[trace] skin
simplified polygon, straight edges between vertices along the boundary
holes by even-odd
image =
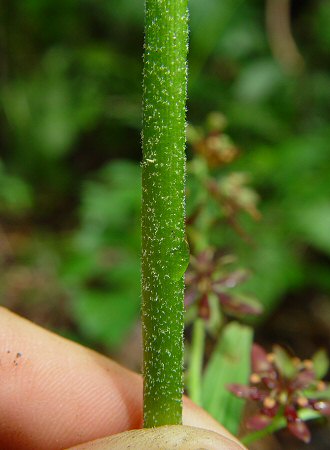
[[[141,376],[126,369],[107,358],[95,352],[54,334],[0,307],[0,372],[1,376],[0,391],[0,448],[20,450],[58,450],[106,436],[142,427],[142,380]],[[217,433],[220,439],[228,449],[243,449],[244,447],[204,411],[185,397],[184,402],[184,424],[206,429]]]
[[[68,450],[125,450],[129,449],[142,450],[178,450],[233,450],[237,449],[236,443],[215,432],[185,425],[173,425],[171,426],[162,426],[154,428],[148,428],[120,433],[109,437],[96,440],[92,442],[76,446]]]

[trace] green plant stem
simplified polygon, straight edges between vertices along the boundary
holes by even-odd
[[[185,114],[187,69],[186,65],[188,30],[187,0],[146,0],[144,72],[143,124],[142,201],[142,320],[144,351],[143,371],[144,375],[144,427],[150,427],[182,423],[183,361],[183,306],[184,284],[183,276],[189,261],[189,250],[185,241],[184,210],[185,143]]]
[[[205,333],[205,327],[204,320],[200,318],[196,318],[194,322],[191,349],[190,362],[189,373],[188,390],[190,398],[197,404],[202,407],[202,398],[201,393],[202,379],[203,359],[204,355]]]
[[[241,442],[245,445],[248,445],[269,435],[286,427],[287,425],[286,419],[282,416],[280,417],[275,417],[273,421],[266,427],[258,431],[252,432],[241,438]],[[299,412],[299,418],[305,421],[322,417],[318,412],[308,409],[304,409]]]
[[[285,427],[286,426],[286,422],[285,418],[281,417],[279,418],[275,418],[270,425],[262,429],[248,434],[242,438],[241,437],[241,441],[244,445],[248,445],[269,435]]]

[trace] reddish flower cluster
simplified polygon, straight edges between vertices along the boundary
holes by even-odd
[[[260,430],[271,424],[275,418],[284,417],[289,431],[299,439],[307,443],[311,440],[310,432],[306,424],[299,416],[299,410],[307,408],[311,409],[323,415],[330,415],[330,387],[324,382],[320,380],[328,370],[328,358],[322,350],[316,353],[312,360],[303,361],[295,357],[291,357],[282,347],[274,346],[273,353],[267,354],[262,347],[254,344],[252,352],[252,368],[253,372],[250,378],[250,386],[235,384],[228,386],[229,390],[237,396],[258,402],[260,408],[259,413],[248,420],[247,427],[254,430]]]
[[[207,163],[210,168],[215,168],[232,162],[238,155],[239,151],[228,135],[223,132],[227,125],[227,120],[220,112],[214,112],[208,115],[204,131],[189,124],[187,131],[187,140],[192,146],[194,151],[202,157]]]
[[[209,319],[210,315],[210,300],[211,296],[216,297],[221,306],[226,313],[237,316],[261,314],[262,310],[261,305],[255,300],[242,295],[232,290],[247,279],[248,274],[247,271],[241,269],[230,272],[225,268],[228,264],[233,262],[231,257],[225,255],[208,248],[195,257],[191,256],[191,262],[190,267],[187,272],[185,280],[187,287],[185,298],[186,307],[192,304],[197,304],[199,316],[205,319]]]

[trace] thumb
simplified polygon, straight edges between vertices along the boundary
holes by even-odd
[[[188,426],[176,425],[145,429],[134,430],[121,433],[76,446],[67,450],[125,450],[131,448],[138,450],[170,450],[174,449],[187,450],[245,450],[244,446],[228,437],[209,430]]]

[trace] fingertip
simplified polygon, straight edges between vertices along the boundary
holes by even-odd
[[[244,450],[245,448],[233,435],[216,420],[209,414],[203,409],[190,400],[188,397],[184,397],[183,418],[183,424],[191,426],[200,428],[214,432],[224,437],[233,443],[234,447],[229,448]]]
[[[23,450],[56,449],[141,426],[142,418],[142,384],[139,376],[119,366],[109,359],[43,329],[1,307],[0,312],[0,354],[2,374],[2,382],[0,386],[0,448]]]

